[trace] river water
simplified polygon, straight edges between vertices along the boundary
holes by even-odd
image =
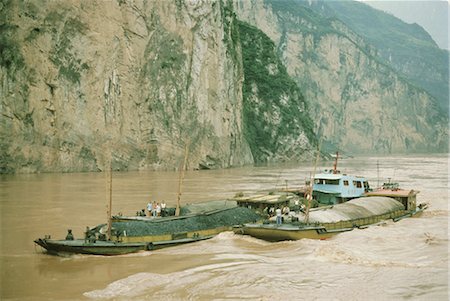
[[[429,209],[419,218],[413,218],[340,234],[329,240],[305,240],[273,243],[225,232],[210,240],[183,246],[114,257],[77,255],[65,258],[44,254],[32,241],[49,233],[54,238],[63,238],[68,228],[73,229],[75,237],[82,237],[84,228],[105,222],[108,192],[106,174],[98,173],[10,175],[1,177],[0,188],[1,245],[0,252],[0,300],[257,300],[449,300],[448,189],[448,155],[438,155],[430,157],[419,156],[351,158],[339,161],[341,171],[350,174],[365,176],[373,187],[387,178],[397,181],[403,188],[420,190],[418,202],[429,202]],[[181,201],[189,203],[233,197],[237,192],[251,192],[278,187],[302,185],[313,169],[307,164],[249,167],[212,171],[186,171]],[[149,198],[166,201],[168,205],[175,205],[178,186],[178,172],[117,172],[113,174],[113,213],[121,212],[128,216],[145,207]],[[320,167],[332,168],[332,162],[320,162]]]

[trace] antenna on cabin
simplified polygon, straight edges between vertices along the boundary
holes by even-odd
[[[340,152],[336,151],[336,156],[335,161],[333,167],[333,174],[337,174],[338,173],[337,169],[337,165],[338,161],[339,153]]]
[[[380,186],[379,181],[379,160],[377,160],[377,188],[381,187]]]

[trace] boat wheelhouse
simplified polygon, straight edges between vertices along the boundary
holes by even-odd
[[[364,177],[352,176],[346,174],[342,174],[337,170],[327,170],[314,176],[313,193],[313,198],[322,204],[330,205],[342,203],[361,196],[365,193],[369,191],[369,186],[368,182]]]

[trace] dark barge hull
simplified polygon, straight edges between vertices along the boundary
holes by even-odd
[[[305,238],[310,239],[327,239],[339,233],[350,231],[355,228],[362,229],[389,220],[396,222],[409,217],[419,216],[428,206],[425,204],[420,204],[413,210],[406,210],[402,209],[403,205],[394,199],[386,198],[375,199],[375,197],[365,197],[327,208],[318,209],[314,211],[317,219],[320,214],[324,214],[334,208],[335,212],[343,214],[347,212],[351,213],[350,208],[359,215],[359,218],[326,222],[320,222],[316,221],[314,226],[305,224],[285,223],[281,225],[277,225],[273,223],[249,223],[237,226],[232,230],[237,234],[249,235],[261,239],[270,241],[296,240]],[[360,206],[365,204],[370,210],[370,204],[377,200],[382,210],[373,215],[367,215],[371,211],[366,210],[365,215],[362,215],[364,207]],[[356,207],[348,207],[349,204]]]
[[[204,240],[211,238],[213,236],[209,236],[205,237],[199,237],[165,241],[151,242],[143,242],[129,243],[109,241],[105,241],[87,242],[81,239],[75,240],[53,240],[44,238],[44,239],[39,238],[34,241],[36,244],[47,250],[48,254],[57,255],[86,254],[93,255],[100,255],[107,256],[120,255],[144,251],[154,250]]]
[[[275,224],[244,224],[244,225],[235,227],[233,230],[235,234],[249,235],[256,238],[272,242],[275,242],[289,240],[297,240],[306,238],[309,239],[318,239],[322,240],[330,238],[336,234],[353,230],[353,228],[346,228],[334,230],[327,230],[326,228],[318,226],[302,227],[286,224],[278,226]]]
[[[132,253],[145,250],[148,250],[148,243],[124,243],[108,241],[98,241],[91,243],[84,240],[58,240],[44,239],[38,238],[34,242],[46,250],[50,254],[56,255],[73,254],[80,254],[103,255],[118,255]]]

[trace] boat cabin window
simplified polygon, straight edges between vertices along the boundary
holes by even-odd
[[[315,179],[315,184],[319,184],[334,185],[339,185],[339,179]]]
[[[343,182],[344,186],[349,186],[349,184],[348,180],[344,180]]]
[[[362,187],[362,183],[359,181],[353,181],[353,185],[357,187],[357,188],[361,188]]]
[[[363,184],[366,191],[368,191],[370,187],[369,188],[369,183],[366,181],[364,181]]]

